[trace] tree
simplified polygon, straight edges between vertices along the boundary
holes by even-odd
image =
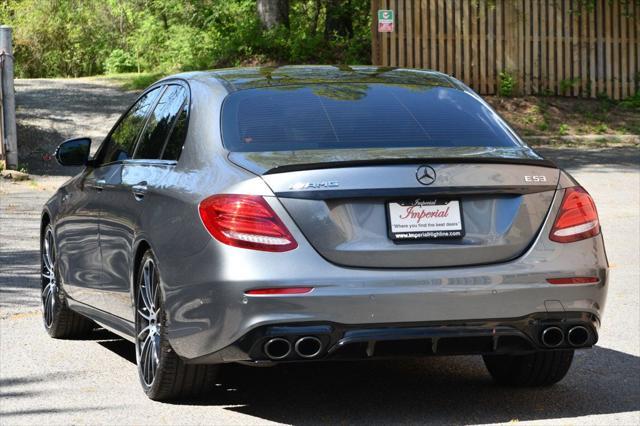
[[[257,13],[264,28],[269,29],[282,25],[289,27],[289,0],[257,0]]]
[[[351,1],[330,0],[326,0],[325,38],[329,40],[337,36],[341,37],[350,38],[353,36],[353,14],[356,12],[352,6]]]
[[[69,0],[0,0],[0,22],[14,26],[14,51],[17,77],[75,76],[134,71],[170,74],[174,72],[246,65],[299,63],[368,63],[370,56],[370,0]]]

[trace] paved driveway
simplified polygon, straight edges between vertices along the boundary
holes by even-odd
[[[133,345],[107,332],[97,332],[91,340],[63,341],[48,338],[42,327],[38,309],[38,221],[40,207],[60,182],[60,178],[39,179],[35,184],[1,182],[0,195],[0,424],[245,424],[275,422],[284,423],[484,423],[526,421],[554,424],[640,424],[640,155],[636,148],[599,151],[553,150],[547,154],[571,170],[596,199],[612,268],[608,304],[598,346],[592,350],[578,352],[572,369],[564,382],[547,389],[513,389],[495,386],[489,379],[479,357],[432,358],[416,361],[337,363],[269,368],[227,367],[216,391],[203,399],[180,404],[162,404],[146,400],[139,388],[135,366]]]
[[[51,154],[59,143],[66,139],[74,137],[90,137],[94,142],[94,149],[101,142],[118,118],[135,99],[138,92],[120,90],[118,84],[105,79],[87,78],[74,79],[15,79],[17,132],[20,162],[33,173],[62,174],[69,172],[52,160]]]

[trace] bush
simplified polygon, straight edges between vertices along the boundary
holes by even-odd
[[[631,96],[626,98],[620,102],[620,106],[624,108],[631,109],[640,109],[640,90],[635,93],[635,94]]]
[[[515,87],[515,77],[510,72],[506,71],[502,71],[499,75],[499,83],[498,92],[499,96],[508,97],[513,96]]]
[[[135,59],[132,54],[121,49],[114,49],[104,63],[104,68],[107,74],[112,74],[136,71],[137,68]]]
[[[570,94],[571,90],[580,82],[580,79],[576,78],[572,79],[565,79],[560,81],[559,86],[560,93],[563,95]]]

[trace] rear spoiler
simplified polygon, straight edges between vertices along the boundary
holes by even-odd
[[[510,158],[500,157],[466,157],[462,156],[455,158],[451,157],[439,158],[422,158],[418,157],[414,158],[409,158],[353,160],[324,162],[294,164],[277,166],[270,169],[263,173],[265,175],[299,171],[337,168],[360,167],[376,165],[386,165],[409,164],[421,163],[438,164],[456,163],[457,164],[503,164],[528,165],[552,168],[559,168],[553,161],[545,159]]]

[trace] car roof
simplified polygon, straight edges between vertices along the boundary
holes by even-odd
[[[223,84],[230,92],[247,89],[294,85],[356,83],[407,84],[434,86],[459,89],[464,90],[461,85],[445,74],[434,71],[372,66],[326,66],[314,65],[310,66],[255,67],[235,68],[185,73],[170,77],[188,80],[216,80]]]

